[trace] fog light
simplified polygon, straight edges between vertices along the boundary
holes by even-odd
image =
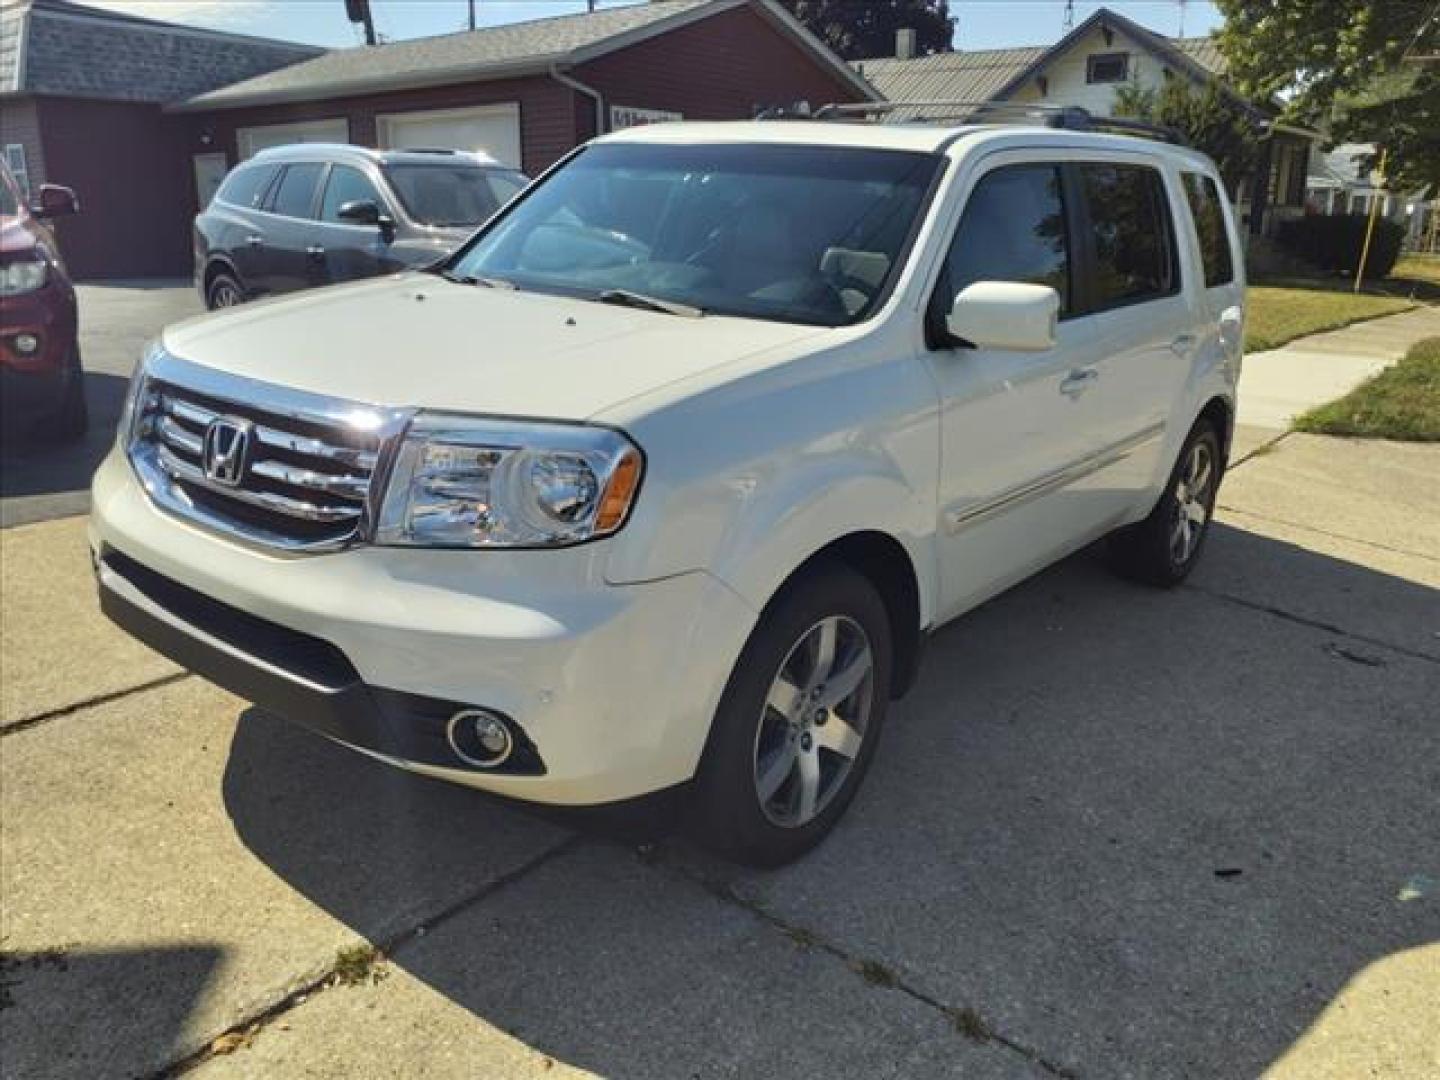
[[[508,726],[502,717],[485,709],[465,709],[457,712],[450,719],[447,726],[447,739],[453,752],[464,761],[481,768],[495,768],[508,759],[514,748],[514,741]]]
[[[14,349],[21,356],[32,356],[40,349],[40,340],[37,335],[30,333],[20,333],[13,336],[12,343]]]

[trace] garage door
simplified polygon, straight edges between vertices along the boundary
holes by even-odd
[[[485,152],[503,163],[517,168],[521,166],[520,116],[518,104],[507,103],[460,109],[390,114],[377,116],[377,133],[382,148],[443,148]]]
[[[262,150],[277,146],[315,142],[344,143],[349,141],[348,121],[344,118],[335,118],[280,124],[237,128],[237,143],[241,159],[247,159]]]

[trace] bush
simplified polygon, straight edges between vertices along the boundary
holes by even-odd
[[[1353,275],[1359,263],[1369,221],[1368,214],[1353,213],[1340,215],[1308,216],[1281,223],[1276,239],[1281,245],[1307,261],[1328,272]],[[1388,275],[1399,257],[1405,230],[1399,223],[1377,217],[1364,272],[1365,279],[1377,280]]]

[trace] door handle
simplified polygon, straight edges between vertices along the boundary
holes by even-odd
[[[325,247],[318,245],[311,245],[306,248],[306,255],[312,258],[323,258],[325,254]]]
[[[1072,370],[1059,385],[1059,392],[1073,399],[1084,393],[1099,377],[1099,373],[1093,368]]]
[[[246,242],[252,247],[258,247],[263,245],[264,240],[263,236],[256,234],[251,234],[246,237]]]
[[[1178,355],[1183,356],[1191,350],[1196,343],[1197,339],[1195,335],[1190,333],[1182,333],[1174,338],[1170,344],[1170,348]]]

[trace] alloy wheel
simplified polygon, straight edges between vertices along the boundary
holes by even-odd
[[[1173,564],[1178,567],[1185,565],[1195,553],[1209,518],[1215,477],[1215,471],[1212,450],[1208,442],[1200,440],[1191,447],[1175,486],[1172,524],[1170,534],[1170,554]]]
[[[812,625],[792,646],[769,688],[756,734],[753,758],[754,790],[766,819],[784,828],[800,828],[815,819],[840,791],[864,743],[874,695],[874,656],[866,632],[856,621],[844,616],[829,616]]]

